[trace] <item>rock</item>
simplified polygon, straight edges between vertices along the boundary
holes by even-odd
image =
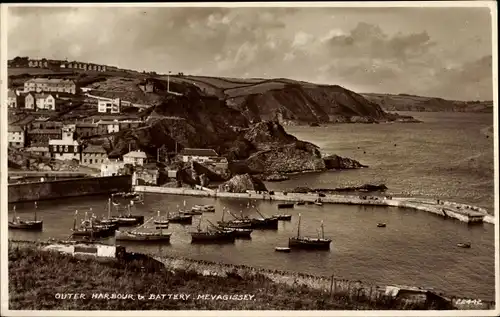
[[[288,180],[289,178],[288,176],[281,174],[272,174],[264,178],[267,181],[274,182],[278,182]]]
[[[367,166],[362,164],[355,160],[348,158],[341,157],[337,155],[330,155],[323,158],[325,165],[326,169],[355,169],[367,167]]]
[[[228,181],[220,185],[219,186],[219,191],[227,192],[240,193],[244,193],[248,190],[257,191],[267,191],[266,186],[258,179],[254,177],[249,174],[243,174],[241,175],[237,175],[233,177]]]

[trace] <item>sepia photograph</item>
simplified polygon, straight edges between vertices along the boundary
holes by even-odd
[[[1,4],[1,243],[1,316],[78,316],[116,314],[120,316],[177,316],[271,315],[360,316],[420,314],[438,316],[497,316],[499,295],[498,102],[497,6],[495,1],[386,2],[84,3]]]

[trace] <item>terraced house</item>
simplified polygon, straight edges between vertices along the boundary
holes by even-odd
[[[76,94],[76,86],[75,82],[71,80],[61,79],[38,78],[34,78],[29,80],[24,83],[24,92],[63,92],[72,94]]]
[[[18,147],[16,148],[24,147],[25,143],[25,132],[20,126],[14,125],[9,125],[8,130],[8,145],[12,147]]]
[[[100,167],[102,163],[103,164],[107,163],[108,161],[107,153],[105,149],[101,146],[95,145],[89,145],[82,150],[81,159],[81,164],[83,165]]]

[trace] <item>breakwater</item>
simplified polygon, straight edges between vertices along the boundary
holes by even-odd
[[[238,193],[222,192],[215,190],[204,190],[181,188],[175,188],[151,186],[134,186],[134,190],[138,192],[196,196],[204,197],[227,198],[257,199],[275,201],[284,201],[295,202],[301,200],[307,202],[313,202],[319,200],[323,203],[357,205],[389,206],[414,209],[429,212],[449,218],[453,218],[465,222],[485,222],[494,224],[495,220],[494,216],[489,214],[484,208],[464,204],[433,199],[417,198],[411,198],[384,196],[370,196],[362,195],[358,196],[350,195],[341,195],[325,194],[322,198],[318,194],[306,193],[295,193],[275,192],[272,194],[265,192],[256,192]]]
[[[98,177],[91,177],[75,179],[57,180],[53,180],[42,182],[36,182],[13,184],[8,184],[8,199],[9,203],[45,200],[80,196],[91,195],[107,194],[115,192],[130,191],[132,187],[132,176],[128,175],[120,175],[122,176]]]

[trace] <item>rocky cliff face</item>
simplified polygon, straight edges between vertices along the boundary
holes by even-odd
[[[394,117],[385,113],[379,105],[366,99],[362,96],[339,86],[327,86],[292,84],[284,84],[283,88],[273,88],[263,92],[253,93],[249,86],[247,90],[248,94],[228,98],[228,104],[242,113],[252,122],[267,120],[276,120],[282,123],[300,124],[311,123],[346,123],[355,122],[368,123],[388,121],[393,121]]]
[[[244,193],[248,190],[259,191],[267,191],[266,186],[258,179],[248,174],[240,174],[242,175],[237,175],[233,177],[228,181],[224,183],[219,186],[219,191],[238,193]]]
[[[440,98],[427,97],[404,94],[399,94],[399,95],[367,93],[368,94],[362,94],[366,99],[378,105],[388,111],[406,111],[429,112],[484,112],[489,113],[493,112],[493,101],[463,101],[447,100]]]

